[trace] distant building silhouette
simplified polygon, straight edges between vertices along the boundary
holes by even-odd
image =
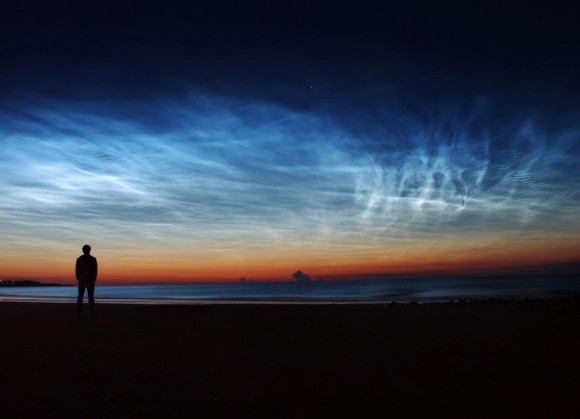
[[[302,271],[299,270],[292,274],[292,277],[298,282],[310,282],[310,277],[309,275],[302,272]]]

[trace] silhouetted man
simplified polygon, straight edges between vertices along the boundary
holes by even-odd
[[[96,315],[95,309],[94,294],[95,283],[97,278],[98,270],[97,262],[96,258],[90,255],[91,247],[87,245],[82,246],[83,255],[77,258],[75,271],[78,284],[78,294],[76,310],[80,317],[85,290],[87,290],[88,294],[90,312],[93,317]]]

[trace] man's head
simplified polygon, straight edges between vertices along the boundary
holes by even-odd
[[[85,255],[89,255],[91,250],[91,246],[90,246],[87,244],[82,247],[82,250]]]

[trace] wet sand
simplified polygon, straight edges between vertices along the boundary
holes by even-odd
[[[351,305],[196,305],[180,306],[101,304],[98,318],[75,318],[72,304],[26,303],[0,303],[0,417],[174,417],[178,416],[265,417],[517,417],[559,418],[580,416],[580,298],[519,301],[490,301],[437,304]]]

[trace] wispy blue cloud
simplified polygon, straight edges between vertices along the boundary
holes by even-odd
[[[358,122],[370,125],[363,133],[345,129],[339,115],[326,112],[298,112],[270,104],[193,93],[184,100],[160,100],[150,103],[79,103],[43,100],[5,107],[0,122],[0,197],[0,246],[5,249],[29,245],[31,239],[78,245],[86,237],[94,237],[107,246],[137,248],[154,244],[231,251],[246,247],[267,248],[324,242],[335,249],[356,246],[371,248],[405,238],[437,242],[439,236],[545,229],[579,230],[578,208],[580,201],[580,128],[566,126],[551,130],[539,128],[532,119],[513,120],[497,126],[487,126],[478,119],[480,111],[441,114],[436,118],[421,118],[394,108],[389,113],[405,122],[392,130],[376,118]]]

